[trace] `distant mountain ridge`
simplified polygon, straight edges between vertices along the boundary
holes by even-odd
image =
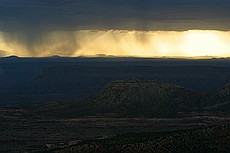
[[[0,105],[16,105],[24,103],[31,104],[55,101],[75,100],[76,99],[82,100],[97,93],[102,90],[105,85],[114,80],[126,80],[130,78],[136,78],[142,80],[161,80],[168,83],[182,86],[189,90],[207,92],[219,91],[229,80],[230,76],[230,60],[226,59],[198,60],[172,59],[150,59],[128,58],[75,58],[55,57],[39,58],[9,57],[7,58],[0,58]]]

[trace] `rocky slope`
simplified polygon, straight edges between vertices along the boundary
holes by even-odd
[[[191,153],[195,152],[210,153],[228,153],[230,148],[230,125],[226,123],[223,124],[215,125],[216,126],[207,127],[199,129],[194,129],[182,131],[161,132],[157,133],[132,133],[123,135],[119,135],[113,136],[106,138],[90,140],[80,140],[71,142],[66,145],[58,147],[52,146],[47,146],[39,152],[60,153],[88,153],[92,152],[97,153],[134,153],[132,152],[139,153]]]
[[[164,115],[171,115],[179,111],[183,111],[199,107],[198,101],[202,94],[198,94],[185,89],[185,88],[172,84],[168,84],[164,82],[160,81],[143,81],[132,79],[131,80],[110,82],[110,84],[106,86],[104,90],[95,97],[91,99],[91,103],[95,103],[95,110],[106,113],[116,113],[122,115],[139,116],[144,115],[142,116]]]

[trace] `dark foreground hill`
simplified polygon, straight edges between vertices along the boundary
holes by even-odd
[[[195,91],[188,90],[183,87],[173,84],[169,84],[162,81],[156,81],[152,80],[146,81],[132,79],[128,80],[115,81],[110,83],[100,92],[94,96],[88,99],[81,102],[70,102],[60,103],[54,102],[36,106],[35,109],[31,109],[27,115],[38,117],[40,116],[44,116],[60,118],[70,118],[86,116],[95,116],[93,115],[116,117],[165,117],[176,116],[179,112],[198,111],[218,111],[228,113],[229,111],[228,106],[229,108],[230,94],[230,86],[228,85],[224,86],[221,90],[211,93],[193,92]]]
[[[230,148],[230,124],[220,124],[214,126],[198,129],[194,129],[182,131],[178,131],[151,133],[133,133],[121,135],[111,136],[107,138],[87,140],[80,140],[71,142],[67,145],[65,145],[60,147],[56,146],[48,146],[39,152],[48,153],[88,153],[92,152],[97,153],[228,153]]]
[[[114,81],[110,83],[98,94],[94,97],[90,99],[86,102],[92,110],[98,113],[118,114],[121,116],[143,116],[147,117],[162,116],[168,116],[175,115],[179,112],[213,110],[211,111],[229,112],[230,90],[230,83],[226,84],[223,88],[212,93],[196,92],[174,84],[170,84],[162,81],[150,80],[138,80],[133,79],[129,80]]]
[[[169,84],[161,81],[151,81],[130,80],[120,81],[116,81],[109,84],[98,95],[91,99],[89,103],[95,103],[95,109],[99,112],[110,113],[114,113],[126,116],[137,116],[172,115],[179,111],[186,111],[192,108],[194,109],[199,107],[202,94],[197,94],[182,87],[173,84]]]

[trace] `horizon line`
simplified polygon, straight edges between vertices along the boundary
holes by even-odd
[[[207,56],[209,55],[201,56],[132,56],[128,55],[124,56],[110,55],[98,54],[100,55],[88,55],[70,56],[55,55],[49,56],[19,56],[13,55],[0,57],[0,59],[9,58],[25,58],[23,59],[30,58],[63,58],[96,58],[106,58],[110,59],[121,58],[126,58],[143,59],[229,59],[230,57],[230,56]]]

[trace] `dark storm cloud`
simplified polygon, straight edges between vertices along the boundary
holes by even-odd
[[[158,31],[154,34],[148,32],[157,30],[162,31],[166,30],[171,31],[184,31],[193,29],[208,30],[230,30],[230,0],[0,0],[0,50],[4,50],[4,53],[13,54],[21,56],[45,56],[54,55],[73,56],[83,54],[97,54],[106,53],[114,55],[156,55],[158,50],[156,41],[160,44],[154,35],[158,35]],[[166,47],[178,50],[173,43],[169,42],[168,37],[173,40],[174,34],[170,32],[166,34],[159,33],[167,38],[159,36],[159,40],[163,42],[167,40],[168,44]],[[152,43],[155,43],[156,48],[150,48],[151,53],[147,52]],[[169,53],[162,52],[161,56]],[[134,30],[129,34],[129,30]],[[142,34],[142,30],[146,32]],[[134,52],[135,49],[139,51]]]
[[[199,29],[229,30],[230,20],[230,0],[0,0],[0,27],[2,31],[13,31],[33,29],[39,31],[85,29],[115,29],[138,30],[176,30]]]

